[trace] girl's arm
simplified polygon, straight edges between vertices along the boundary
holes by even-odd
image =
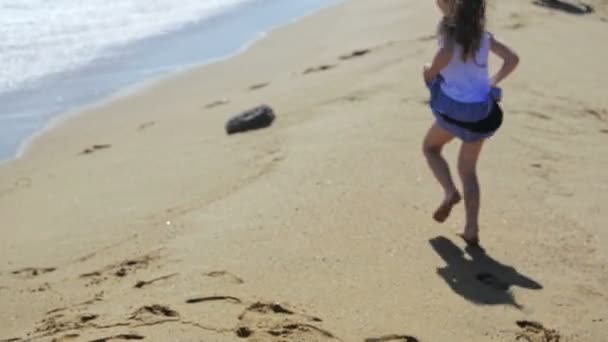
[[[427,64],[424,66],[423,75],[424,79],[427,84],[431,82],[450,62],[452,58],[453,54],[453,49],[449,46],[444,46],[439,49],[434,58],[432,64]]]
[[[519,63],[519,58],[517,54],[510,48],[502,42],[491,35],[491,51],[498,56],[503,60],[503,65],[496,74],[491,79],[492,86],[495,86],[511,74],[515,69]]]

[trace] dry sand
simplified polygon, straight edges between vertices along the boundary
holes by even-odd
[[[518,72],[504,84],[506,121],[499,134],[487,142],[480,165],[482,192],[481,238],[487,254],[463,250],[464,245],[456,236],[463,226],[462,205],[444,226],[432,222],[431,215],[442,195],[420,153],[421,140],[433,119],[424,101],[429,97],[421,79],[421,67],[436,49],[432,35],[439,16],[432,0],[352,0],[276,31],[243,54],[229,60],[179,75],[73,118],[38,138],[23,158],[0,167],[0,341],[114,341],[143,339],[149,341],[534,341],[608,341],[608,211],[601,209],[608,201],[608,100],[606,89],[608,50],[608,6],[605,0],[595,0],[596,12],[590,15],[574,15],[538,7],[525,0],[493,1],[489,9],[490,29],[514,46],[523,59]],[[272,128],[228,137],[222,129],[226,119],[238,112],[264,102],[274,107],[278,117]],[[362,48],[371,52],[353,59],[339,58]],[[453,162],[458,146],[454,143],[445,151]],[[324,65],[334,66],[324,71],[302,73]]]

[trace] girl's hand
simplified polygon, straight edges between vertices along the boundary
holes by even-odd
[[[427,84],[431,82],[434,78],[438,76],[443,69],[449,64],[452,59],[453,55],[453,49],[448,46],[439,49],[433,60],[432,64],[425,64],[423,68],[423,75],[424,79]]]
[[[431,66],[429,63],[425,63],[423,67],[423,73],[422,73],[425,83],[428,84],[432,81],[434,77],[430,77],[430,72]]]

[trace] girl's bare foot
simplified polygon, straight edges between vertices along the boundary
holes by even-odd
[[[465,227],[464,233],[457,235],[460,237],[465,241],[468,246],[475,247],[479,246],[479,238],[478,229],[476,228],[469,227]]]
[[[461,195],[457,191],[445,196],[446,197],[442,203],[438,208],[433,215],[434,220],[441,223],[445,222],[449,216],[451,212],[453,207],[461,201]]]

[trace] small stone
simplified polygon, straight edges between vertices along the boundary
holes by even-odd
[[[274,111],[268,105],[262,105],[249,110],[248,110],[237,115],[230,119],[226,124],[225,128],[227,133],[230,134],[238,133],[268,127],[273,123],[275,116]]]

